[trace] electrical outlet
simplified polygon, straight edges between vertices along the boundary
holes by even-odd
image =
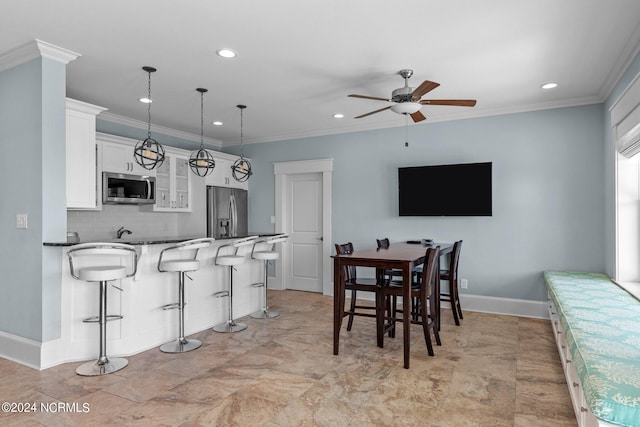
[[[28,218],[26,213],[22,213],[24,214],[16,214],[16,228],[21,229],[26,229],[28,228],[28,224],[27,220]]]
[[[467,289],[468,287],[468,283],[467,279],[461,279],[460,281],[460,285],[462,289]]]
[[[271,216],[270,218],[270,222],[271,224],[275,224],[276,220],[276,217],[275,216]]]

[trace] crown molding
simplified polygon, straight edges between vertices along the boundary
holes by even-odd
[[[114,114],[109,112],[100,114],[100,119],[109,122],[147,131],[148,123],[138,120]],[[200,141],[200,135],[196,135],[191,133],[157,125],[153,125],[153,131],[161,134],[199,143]],[[211,138],[203,137],[203,143],[218,148],[222,148],[222,141]]]
[[[82,55],[80,54],[37,39],[36,39],[8,51],[0,55],[0,72],[37,58],[41,57],[53,60],[65,64],[67,64]]]
[[[81,101],[73,99],[66,97],[66,109],[88,114],[97,115],[109,109],[91,104]]]

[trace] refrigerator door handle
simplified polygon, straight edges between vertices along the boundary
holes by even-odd
[[[236,204],[235,197],[232,193],[230,196],[230,215],[229,215],[231,223],[230,225],[231,233],[232,236],[235,237],[237,236],[237,208]]]

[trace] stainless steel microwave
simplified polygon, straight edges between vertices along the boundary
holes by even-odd
[[[107,172],[103,172],[103,204],[154,204],[155,200],[156,178],[151,176],[131,175]]]

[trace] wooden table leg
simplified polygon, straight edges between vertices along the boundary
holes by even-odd
[[[403,300],[403,336],[404,358],[404,368],[409,370],[410,350],[410,325],[411,327],[410,314],[412,305],[411,296],[411,266],[403,266],[403,286],[402,290]]]
[[[345,292],[344,285],[343,268],[340,262],[339,258],[334,258],[334,314],[333,349],[334,355],[338,355],[339,349],[339,338],[342,322],[344,315],[344,306]]]
[[[376,307],[376,325],[377,347],[383,348],[384,345],[383,340],[384,342],[385,302],[385,297],[383,296],[381,291],[376,293],[375,305]],[[376,271],[376,277],[380,286],[385,286],[383,285],[384,277],[384,270],[377,268]]]

